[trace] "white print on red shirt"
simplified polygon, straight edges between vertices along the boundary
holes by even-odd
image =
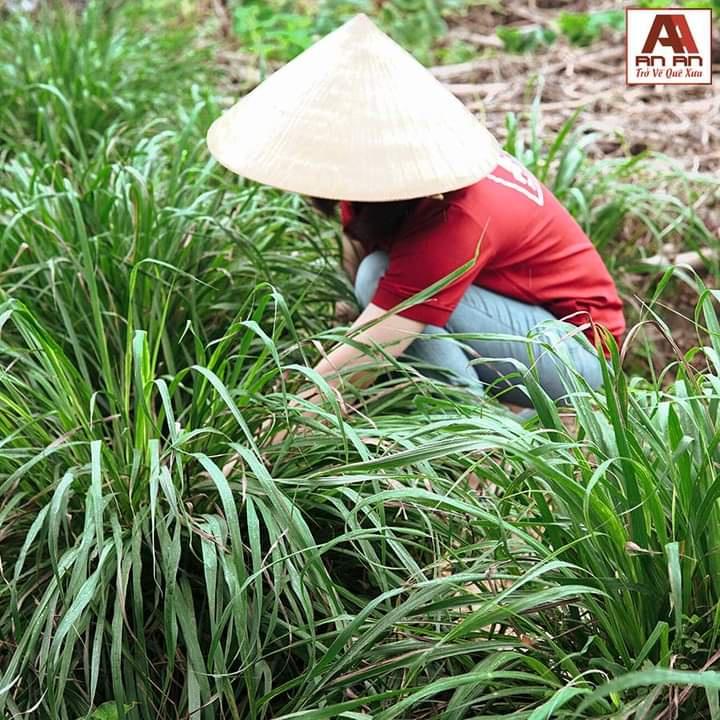
[[[513,156],[503,150],[500,154],[498,161],[498,165],[512,176],[514,180],[509,180],[490,173],[487,177],[492,180],[500,184],[513,189],[521,193],[541,207],[544,205],[544,197],[542,187],[539,182],[530,171],[526,168]]]

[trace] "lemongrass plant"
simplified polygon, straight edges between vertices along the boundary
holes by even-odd
[[[337,229],[309,211],[303,199],[238,180],[207,160],[203,132],[217,109],[214,98],[191,83],[208,69],[192,54],[175,66],[177,35],[133,5],[91,4],[79,21],[60,17],[57,33],[18,17],[0,27],[2,105],[0,211],[0,715],[46,718],[424,718],[669,718],[668,708],[682,708],[683,717],[718,718],[717,637],[717,494],[718,324],[712,291],[703,289],[696,322],[708,340],[653,381],[627,376],[617,353],[606,363],[604,387],[593,393],[576,378],[569,383],[569,406],[560,410],[528,379],[539,417],[523,424],[496,403],[428,379],[406,363],[377,353],[368,363],[385,373],[372,389],[346,387],[347,412],[310,369],[321,346],[341,340],[343,329],[331,329],[334,301],[352,294],[337,272]],[[319,406],[304,406],[297,395],[310,382],[327,398]],[[35,87],[47,67],[53,70],[48,90]],[[132,83],[122,67],[135,68],[144,82]],[[37,99],[36,107],[21,107],[24,92]],[[290,432],[278,445],[270,441],[282,429]]]

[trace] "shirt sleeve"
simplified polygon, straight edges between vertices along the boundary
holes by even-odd
[[[371,302],[384,310],[388,310],[441,280],[475,258],[473,266],[429,298],[396,314],[426,324],[444,326],[465,292],[491,257],[493,250],[488,238],[487,227],[482,226],[460,206],[450,204],[429,223],[415,229],[411,228],[393,243],[390,249],[388,267],[379,284]]]

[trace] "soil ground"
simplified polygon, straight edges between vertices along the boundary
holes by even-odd
[[[577,107],[582,106],[581,118],[584,125],[613,136],[594,148],[600,155],[635,154],[646,148],[666,153],[677,160],[680,166],[690,171],[720,172],[720,85],[717,80],[711,86],[682,86],[660,85],[626,86],[624,71],[624,31],[605,30],[600,38],[587,47],[572,46],[562,35],[546,48],[522,55],[498,51],[497,25],[522,28],[547,27],[560,11],[581,12],[623,8],[623,3],[551,0],[537,0],[524,6],[520,3],[498,3],[497,7],[481,5],[471,8],[465,16],[451,20],[448,44],[457,39],[475,46],[483,56],[470,62],[435,69],[435,74],[473,109],[481,113],[490,128],[503,138],[503,113],[528,111],[536,93],[535,79],[542,74],[545,78],[540,99],[545,129],[550,133],[558,129]],[[720,29],[716,21],[713,41],[715,74],[720,70]]]

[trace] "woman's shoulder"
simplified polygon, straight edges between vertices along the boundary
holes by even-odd
[[[504,210],[538,211],[548,204],[552,196],[550,190],[519,160],[503,149],[494,168],[482,178],[471,184],[450,193],[446,193],[447,198],[462,205],[469,212],[480,209],[487,210],[490,205],[499,205]]]
[[[556,236],[571,236],[576,240],[578,226],[568,211],[545,184],[518,159],[503,150],[496,167],[488,174],[476,182],[445,195],[446,201],[457,205],[483,225],[488,219],[497,236],[502,240],[531,239],[536,231],[551,228]]]

